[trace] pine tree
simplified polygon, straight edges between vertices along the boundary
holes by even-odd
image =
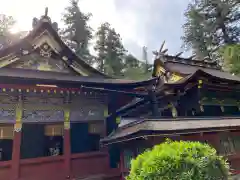
[[[98,29],[96,36],[97,39],[96,44],[94,48],[98,54],[97,59],[98,65],[98,69],[107,74],[112,75],[117,77],[122,76],[124,67],[124,56],[126,51],[122,43],[120,35],[116,33],[115,29],[111,27],[109,23],[103,23]]]
[[[94,48],[97,53],[97,58],[96,58],[98,66],[98,68],[101,72],[105,72],[105,68],[104,67],[107,54],[107,49],[106,44],[108,33],[110,28],[110,24],[108,23],[103,23],[98,29],[96,35],[97,41],[96,39],[96,44]]]
[[[187,21],[184,25],[183,27],[185,36],[181,37],[184,42],[184,47],[189,50],[191,48],[192,48],[194,53],[197,57],[199,59],[204,59],[205,57],[209,57],[210,59],[210,51],[208,48],[208,38],[204,36],[204,34],[206,31],[204,27],[200,22],[204,21],[204,20],[196,8],[193,4],[188,5],[188,9],[185,14],[186,18],[187,16]]]
[[[69,6],[65,8],[65,11],[62,19],[66,27],[66,28],[62,30],[61,34],[63,39],[69,47],[73,49],[77,55],[83,58],[87,63],[92,64],[93,62],[92,56],[90,55],[89,48],[88,49],[89,42],[92,38],[92,28],[87,24],[90,19],[91,15],[90,13],[84,14],[84,13],[80,11],[80,9],[78,5],[78,0],[71,0]]]
[[[107,48],[107,54],[106,63],[108,66],[109,73],[111,73],[115,76],[119,76],[118,77],[122,75],[122,71],[124,68],[124,56],[126,51],[122,44],[120,34],[116,33],[115,29],[113,28],[112,27],[108,33],[106,44]]]
[[[124,76],[126,79],[137,80],[142,80],[147,79],[151,77],[151,72],[149,71],[146,72],[146,67],[150,66],[147,64],[149,63],[143,62],[139,60],[131,54],[129,54],[125,56],[125,61]]]
[[[228,44],[232,44],[236,43],[240,41],[240,28],[239,24],[240,20],[240,14],[239,7],[240,9],[240,4],[239,0],[227,0],[229,1],[221,0],[211,0],[207,1],[203,0],[196,0],[190,3],[186,12],[185,15],[187,22],[183,25],[184,31],[183,41],[185,46],[192,49],[198,56],[203,57],[207,56],[212,59],[218,57],[218,49],[222,46]]]

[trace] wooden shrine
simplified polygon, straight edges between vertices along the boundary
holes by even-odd
[[[153,75],[157,79],[150,89],[149,97],[135,98],[132,101],[116,110],[111,116],[119,117],[121,121],[115,131],[105,138],[101,140],[102,144],[110,148],[118,149],[120,155],[119,162],[121,171],[122,179],[128,174],[131,160],[146,149],[151,148],[155,145],[162,142],[167,138],[175,140],[182,140],[199,141],[204,143],[208,143],[217,149],[218,153],[225,156],[229,161],[235,180],[239,179],[240,169],[240,163],[239,159],[240,153],[240,98],[239,94],[240,86],[240,78],[229,73],[222,71],[216,62],[209,62],[180,57],[180,52],[175,56],[166,55],[164,50],[160,50],[154,62]]]
[[[147,86],[152,83],[152,79],[142,82],[138,82],[115,79],[109,77],[88,65],[84,60],[78,56],[70,49],[66,46],[57,33],[57,24],[48,17],[46,9],[46,14],[39,19],[34,18],[33,23],[33,28],[24,38],[0,50],[0,179],[9,180],[36,180],[49,179],[53,180],[90,178],[101,179],[120,179],[120,172],[118,166],[110,166],[110,162],[108,149],[100,147],[100,138],[104,138],[108,134],[116,127],[117,123],[105,118],[110,114],[133,98],[139,95],[134,90]],[[119,90],[122,92],[120,96],[116,94]]]

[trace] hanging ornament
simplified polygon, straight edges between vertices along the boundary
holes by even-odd
[[[220,106],[222,112],[224,112],[224,106]]]
[[[195,116],[195,112],[196,111],[192,110],[192,115]]]
[[[173,106],[172,107],[172,115],[173,117],[177,117],[178,115],[177,109]]]

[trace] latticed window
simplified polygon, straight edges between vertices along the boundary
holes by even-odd
[[[132,150],[124,150],[124,154],[123,152],[124,156],[124,168],[130,169],[131,165],[131,161],[134,157],[134,154]]]

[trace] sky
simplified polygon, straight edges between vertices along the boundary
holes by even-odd
[[[158,50],[164,40],[166,41],[165,46],[168,50],[168,53],[173,55],[181,51],[182,42],[180,38],[183,34],[182,26],[184,23],[184,11],[191,0],[110,0],[79,0],[79,6],[82,12],[91,12],[93,15],[89,23],[95,31],[99,25],[104,22],[109,22],[121,36],[125,47],[131,53],[140,59],[143,57],[142,48],[145,45],[148,49],[148,53],[149,61],[151,61],[153,56],[151,51]],[[61,16],[64,11],[64,9],[68,4],[69,0],[2,0],[0,8],[0,12],[8,15],[12,15],[17,22],[17,24],[13,31],[22,30],[31,30],[32,17],[39,17],[43,15],[46,7],[48,7],[48,14],[52,21],[57,21],[61,27]],[[186,52],[182,56],[190,56],[190,52]]]

